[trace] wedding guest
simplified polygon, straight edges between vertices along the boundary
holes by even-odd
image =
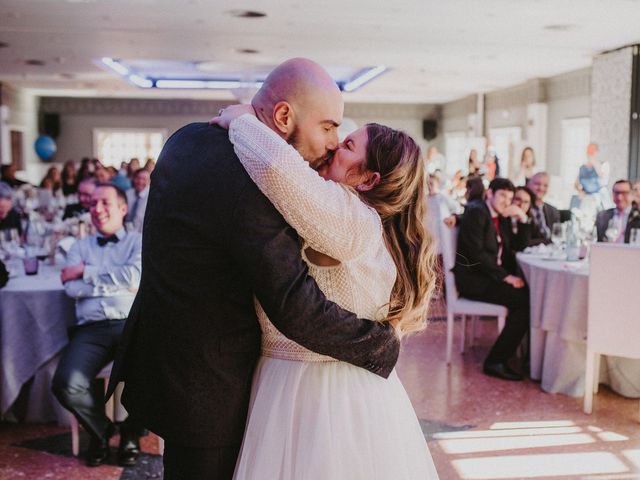
[[[42,180],[40,184],[40,188],[47,189],[54,193],[60,190],[62,186],[62,180],[60,172],[56,166],[53,166],[48,169],[46,174]]]
[[[73,414],[91,436],[86,458],[87,466],[99,466],[107,459],[109,452],[109,438],[114,434],[114,425],[105,415],[103,391],[91,388],[96,374],[112,361],[129,311],[132,305],[140,281],[141,271],[141,236],[136,232],[126,232],[123,225],[127,210],[126,194],[110,184],[97,184],[91,199],[91,220],[98,233],[79,240],[71,247],[61,277],[67,295],[76,300],[76,325],[70,330],[70,340],[62,355],[52,382],[52,390],[62,405]],[[120,445],[118,451],[118,463],[123,466],[135,466],[140,450],[139,446],[140,426],[129,416],[120,427]]]
[[[127,191],[128,203],[130,207],[129,212],[125,220],[132,223],[136,231],[142,232],[144,217],[149,193],[150,181],[150,173],[144,168],[142,168],[135,172],[132,180],[133,184],[133,188]]]
[[[534,221],[532,213],[532,207],[535,203],[536,197],[532,190],[525,186],[518,186],[516,188],[513,200],[513,204],[520,208],[528,217],[527,223],[531,224],[530,229],[530,236],[526,246],[535,246],[545,242],[544,236]],[[517,233],[517,222],[512,219],[512,225],[514,233]]]
[[[92,161],[89,157],[85,157],[81,160],[81,164],[78,173],[77,180],[78,185],[82,180],[93,177],[94,170],[94,166]]]
[[[515,188],[509,179],[496,178],[490,184],[484,201],[478,200],[469,203],[460,222],[456,260],[454,270],[456,285],[462,297],[506,306],[509,311],[504,328],[484,361],[483,370],[485,374],[502,379],[515,381],[522,380],[522,375],[511,368],[508,364],[529,328],[529,294],[524,280],[518,272],[515,253],[526,245],[529,228],[526,214],[519,208],[512,204]],[[511,217],[518,220],[518,235],[514,234],[511,227]]]
[[[545,172],[538,172],[531,177],[526,186],[535,194],[535,199],[531,210],[533,221],[535,228],[539,231],[542,236],[542,243],[546,244],[551,242],[551,230],[554,223],[558,223],[561,219],[559,210],[544,201],[548,189],[549,181],[549,175]]]
[[[577,178],[575,182],[575,188],[577,189],[579,196],[585,196],[592,197],[600,210],[607,199],[608,193],[606,186],[608,182],[608,174],[609,166],[605,169],[600,161],[598,157],[598,145],[594,143],[590,143],[587,147],[587,158],[585,163],[580,166]]]
[[[598,213],[596,219],[597,239],[599,242],[606,241],[611,241],[614,243],[629,243],[631,229],[636,228],[640,228],[640,211],[637,206],[632,205],[632,196],[631,183],[627,180],[617,180],[612,187],[612,194],[615,207]],[[611,227],[615,227],[616,237],[612,240],[607,237],[606,232]]]
[[[468,165],[468,176],[478,175],[482,174],[481,173],[481,164],[478,158],[478,153],[476,149],[471,149],[469,154]]]
[[[64,196],[75,195],[77,192],[78,185],[77,178],[78,173],[76,169],[76,166],[74,161],[70,159],[65,162],[61,175],[62,185],[62,191]]]
[[[78,203],[66,205],[63,216],[63,220],[68,218],[79,217],[89,212],[91,204],[91,199],[97,183],[94,178],[88,178],[81,181],[78,186]]]
[[[522,151],[520,163],[515,175],[514,174],[513,182],[516,186],[521,185],[526,185],[531,177],[533,176],[536,163],[534,151],[531,147],[527,146]]]
[[[138,158],[135,157],[130,159],[128,166],[128,174],[129,178],[132,178],[135,172],[141,168],[140,162]]]
[[[466,189],[464,198],[465,200],[465,205],[478,200],[482,201],[484,200],[485,192],[484,181],[482,177],[478,176],[468,176],[466,182]],[[451,228],[457,225],[460,219],[463,214],[455,213],[443,219],[445,225]]]
[[[112,176],[110,171],[99,163],[96,166],[95,170],[94,175],[95,178],[98,183],[107,183],[111,180]]]
[[[28,183],[20,180],[15,177],[16,173],[16,166],[12,164],[7,165],[3,165],[0,169],[1,176],[1,180],[13,188],[19,187],[23,185]]]
[[[7,230],[16,229],[20,235],[22,231],[20,216],[17,211],[13,207],[13,190],[6,182],[0,182],[0,230]]]
[[[122,170],[115,171],[115,174],[111,178],[111,183],[115,185],[123,191],[128,192],[132,187],[132,182],[127,173],[125,169],[124,174]]]
[[[632,187],[633,193],[633,202],[636,206],[640,208],[640,179],[639,179],[634,182]]]

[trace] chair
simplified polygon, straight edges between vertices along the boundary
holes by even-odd
[[[454,275],[451,271],[455,264],[457,245],[457,228],[449,228],[441,222],[440,227],[440,236],[443,259],[446,293],[447,315],[447,331],[446,362],[448,366],[451,362],[453,338],[454,319],[455,315],[462,315],[461,352],[464,352],[465,346],[466,316],[472,315],[472,343],[476,330],[477,316],[493,316],[498,318],[498,334],[503,330],[508,311],[506,307],[500,305],[460,298],[455,283]]]
[[[118,418],[122,418],[126,416],[126,412],[121,404],[120,399],[122,393],[123,383],[120,383],[116,389],[114,394],[108,401],[105,406],[106,415],[113,421]],[[79,423],[74,415],[70,414],[71,437],[72,443],[72,452],[75,457],[79,454]],[[112,361],[100,371],[96,377],[96,378],[105,380],[105,391],[111,374],[113,363]]]
[[[588,320],[584,407],[584,412],[590,414],[592,410],[593,396],[598,390],[600,355],[611,355],[640,360],[640,322],[638,316],[638,285],[640,285],[640,251],[637,247],[621,244],[595,243],[591,245],[588,296]]]

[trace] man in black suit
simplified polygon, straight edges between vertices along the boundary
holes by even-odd
[[[640,211],[637,205],[633,205],[633,200],[631,183],[627,180],[617,180],[612,187],[613,200],[615,207],[598,213],[596,220],[597,238],[598,242],[609,241],[606,235],[610,222],[616,225],[618,233],[612,243],[629,243],[631,230],[635,228],[640,228]]]
[[[122,347],[112,373],[110,392],[118,380],[125,380],[123,405],[152,431],[165,438],[165,479],[231,479],[245,428],[253,371],[260,352],[260,330],[252,300],[255,294],[274,325],[289,338],[314,351],[363,367],[386,378],[396,363],[400,343],[390,325],[359,319],[326,299],[309,273],[300,253],[300,239],[250,179],[234,153],[226,130],[200,122],[184,126],[167,141],[153,174],[143,229],[143,270],[140,288],[126,325]],[[334,82],[320,66],[305,59],[292,59],[275,68],[252,101],[259,119],[292,144],[313,165],[325,164],[328,153],[338,145],[337,128],[343,117],[343,99]]]
[[[518,207],[512,204],[515,188],[509,180],[502,178],[496,178],[490,183],[485,200],[477,200],[467,205],[459,228],[456,262],[454,269],[456,285],[462,297],[506,306],[509,311],[505,326],[492,348],[484,363],[483,369],[486,374],[507,380],[521,380],[522,376],[511,368],[506,362],[512,357],[527,331],[529,326],[529,294],[523,279],[519,274],[514,252],[526,246],[530,233],[530,225],[526,214]],[[513,233],[511,218],[518,219],[517,235]]]
[[[546,172],[538,172],[529,179],[526,186],[532,190],[536,198],[534,204],[531,208],[531,213],[535,227],[532,232],[532,236],[531,240],[535,243],[551,244],[551,231],[553,224],[561,221],[559,210],[544,201],[548,189],[549,177]]]
[[[92,196],[97,184],[96,178],[91,177],[83,180],[79,183],[77,192],[78,198],[78,203],[70,204],[65,207],[63,218],[64,219],[76,217],[80,217],[85,214],[89,213],[90,209]]]

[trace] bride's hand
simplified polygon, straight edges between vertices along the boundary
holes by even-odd
[[[209,125],[216,124],[220,126],[225,129],[228,129],[231,122],[235,119],[244,114],[250,114],[255,116],[255,112],[253,108],[250,104],[235,104],[237,105],[232,105],[219,110],[218,115],[212,118],[209,122]]]

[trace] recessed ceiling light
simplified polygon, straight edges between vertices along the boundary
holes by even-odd
[[[563,32],[575,30],[579,27],[573,24],[553,24],[551,25],[547,25],[543,27],[545,30],[559,32]]]
[[[235,50],[237,51],[236,52],[244,54],[255,54],[259,53],[259,51],[255,49],[247,48],[239,48]]]
[[[33,59],[29,59],[24,62],[26,65],[35,66],[43,66],[47,63],[46,62],[42,60]]]
[[[9,47],[9,44],[5,42],[1,42],[0,40],[0,48],[5,48]]]
[[[235,17],[242,18],[262,18],[267,16],[267,14],[262,12],[250,10],[232,10],[228,13]]]

